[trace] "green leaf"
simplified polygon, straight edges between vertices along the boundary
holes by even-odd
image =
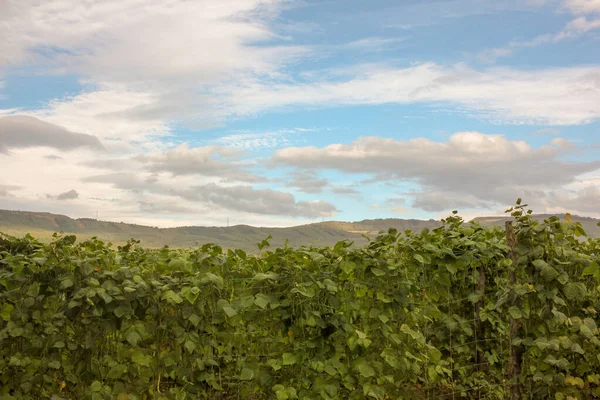
[[[146,355],[140,350],[135,350],[132,356],[132,361],[137,364],[140,365],[145,366],[149,366],[150,364],[150,357]]]
[[[168,290],[162,295],[162,299],[174,305],[180,304],[184,301],[183,300],[179,295],[172,290]]]
[[[192,324],[195,327],[197,327],[201,321],[201,318],[196,314],[191,314],[189,318],[188,319]]]
[[[189,353],[192,354],[196,348],[196,343],[190,340],[187,340],[184,344],[184,346]]]
[[[572,282],[567,284],[563,287],[563,291],[568,300],[584,300],[587,294],[587,290],[584,284],[580,282],[574,283]]]
[[[509,309],[509,313],[512,319],[521,319],[522,317],[522,313],[520,309],[514,306],[511,306]]]
[[[230,306],[225,306],[224,305],[223,310],[230,319],[236,315],[237,315],[237,311],[233,308]]]
[[[385,271],[381,269],[376,267],[372,267],[370,270],[374,275],[378,277],[381,276],[386,275],[386,273]]]
[[[274,371],[280,370],[282,366],[282,364],[281,360],[277,359],[269,359],[266,364],[271,367]]]
[[[270,280],[274,281],[278,279],[279,275],[274,273],[257,273],[253,278],[253,280],[258,281]]]
[[[255,295],[254,305],[255,304],[260,307],[260,308],[265,309],[269,303],[270,299],[269,296],[266,295],[262,293],[259,293]]]
[[[98,381],[94,381],[90,386],[90,391],[93,392],[99,392],[102,388],[102,383]]]
[[[354,363],[354,368],[359,374],[365,378],[369,378],[375,376],[375,371],[371,365],[363,358],[358,358]]]
[[[255,376],[255,371],[252,369],[244,367],[241,371],[239,379],[243,381],[245,381],[252,380]]]
[[[356,268],[356,264],[354,262],[350,261],[345,261],[345,260],[340,262],[340,267],[344,273],[349,274]]]
[[[48,362],[48,367],[54,369],[59,369],[61,365],[62,364],[58,361],[53,361],[49,363]]]
[[[140,335],[134,330],[130,330],[126,336],[126,340],[134,347],[138,345],[136,344],[142,339]]]
[[[585,325],[589,327],[592,332],[597,332],[598,329],[595,321],[591,318],[585,318],[583,322],[584,322]]]
[[[14,309],[14,307],[13,305],[9,303],[5,303],[2,307],[1,311],[0,312],[0,318],[1,316],[4,321],[9,321],[11,317],[11,314]]]
[[[385,303],[390,303],[393,301],[388,298],[387,298],[383,292],[379,291],[376,294],[377,299],[382,302]]]
[[[363,394],[369,397],[373,398],[377,400],[381,400],[385,399],[386,392],[385,388],[381,386],[371,385],[364,385],[363,388]]]
[[[590,328],[587,325],[583,324],[580,327],[580,334],[587,339],[591,338],[594,335]]]
[[[296,288],[292,289],[290,293],[298,293],[305,297],[311,298],[315,296],[317,294],[312,286],[308,286],[310,287]]]
[[[570,350],[574,352],[582,355],[586,353],[585,352],[579,344],[575,343],[571,346]]]
[[[106,376],[107,379],[119,379],[124,375],[127,370],[126,366],[122,364],[116,364],[111,367]]]
[[[73,286],[73,282],[72,279],[68,278],[62,280],[60,284],[60,288],[62,289],[66,289]]]
[[[414,254],[414,256],[413,256],[419,263],[424,264],[425,264],[425,259],[419,254]]]
[[[543,351],[549,347],[550,347],[550,343],[548,341],[546,337],[539,337],[535,340],[534,340],[533,344],[541,350]]]
[[[130,311],[129,307],[122,305],[120,305],[113,310],[113,312],[116,317],[121,318]]]
[[[591,275],[595,275],[600,273],[600,267],[598,263],[597,262],[593,262],[583,270],[582,275],[585,276]]]
[[[297,358],[294,354],[290,353],[283,353],[282,358],[282,365],[292,365],[296,363],[297,362]]]
[[[200,291],[198,287],[185,287],[181,289],[181,294],[189,303],[193,305],[199,297]]]
[[[548,264],[543,260],[538,259],[532,262],[535,267],[540,273],[541,277],[546,281],[549,282],[553,280],[559,276],[559,272],[553,267]]]
[[[219,289],[223,289],[224,285],[224,281],[222,277],[219,276],[209,272],[205,274],[205,275],[201,280],[200,282],[204,284],[208,283],[212,283],[213,284]]]
[[[482,294],[478,292],[475,292],[471,293],[467,296],[468,300],[472,303],[476,303],[480,301],[482,297]]]

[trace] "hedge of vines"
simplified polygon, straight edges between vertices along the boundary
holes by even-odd
[[[600,291],[599,240],[587,239],[581,225],[554,217],[539,223],[532,220],[521,204],[511,209],[517,244],[510,248],[505,230],[464,223],[456,214],[446,219],[442,227],[432,230],[383,233],[359,249],[343,241],[331,248],[281,248],[271,251],[266,240],[259,244],[260,255],[250,255],[208,244],[199,248],[147,250],[134,241],[116,249],[94,238],[77,244],[74,236],[57,236],[51,244],[43,244],[29,236],[18,238],[0,235],[0,399],[334,399],[507,398],[521,392],[522,398],[586,399],[600,397],[600,350],[599,329]],[[518,374],[509,368],[511,357],[518,357]]]

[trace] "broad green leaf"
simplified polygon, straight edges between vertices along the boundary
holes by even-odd
[[[4,321],[9,321],[11,316],[12,311],[14,310],[14,306],[13,305],[9,303],[5,303],[2,307],[1,311],[0,312],[0,318],[1,316]]]
[[[585,352],[579,344],[575,343],[571,346],[570,350],[574,352],[580,354],[585,354]]]
[[[268,296],[262,293],[258,293],[255,297],[254,304],[255,304],[261,308],[264,309],[268,306],[270,300]]]
[[[230,306],[225,306],[224,305],[223,310],[230,319],[236,315],[237,315],[237,311],[233,308]]]
[[[282,361],[278,359],[270,359],[267,361],[267,365],[271,367],[274,371],[280,370],[282,366]]]
[[[60,288],[62,289],[66,289],[73,286],[73,282],[72,279],[68,278],[62,280],[60,284]]]
[[[181,289],[181,294],[189,303],[193,305],[199,297],[200,291],[198,287],[185,287]]]
[[[126,340],[134,347],[136,347],[138,342],[142,339],[140,335],[134,330],[130,330],[127,334],[126,336]]]
[[[535,267],[540,273],[541,277],[546,281],[549,282],[558,277],[560,273],[556,269],[545,262],[544,260],[539,259],[532,262]]]
[[[48,362],[48,367],[54,369],[59,369],[61,367],[61,363],[58,361],[53,361],[49,363]]]
[[[584,337],[588,339],[592,337],[594,334],[587,325],[584,324],[580,326],[580,334]]]
[[[371,365],[363,358],[358,358],[354,363],[354,367],[355,371],[356,371],[365,378],[369,378],[375,376],[375,371]]]
[[[575,283],[571,282],[563,286],[563,291],[568,300],[584,300],[587,294],[587,290],[584,284],[580,282]]]
[[[189,318],[188,319],[192,324],[195,327],[197,327],[201,321],[200,317],[196,314],[191,314]]]
[[[190,340],[187,340],[184,344],[184,346],[189,353],[192,354],[196,348],[196,343]]]
[[[127,370],[126,366],[122,364],[116,364],[111,367],[106,376],[106,378],[111,379],[119,379],[124,375]]]
[[[253,369],[247,368],[243,368],[241,371],[239,379],[243,381],[245,381],[252,380],[255,376],[255,372]]]
[[[413,256],[419,263],[424,264],[425,264],[425,259],[419,254],[414,254]]]
[[[509,309],[509,313],[512,319],[520,319],[523,317],[520,309],[514,306],[511,306]]]
[[[308,287],[297,288],[291,289],[291,293],[298,293],[305,297],[311,298],[315,296],[316,294],[315,289],[311,286]]]
[[[180,304],[184,301],[183,300],[179,295],[172,290],[168,290],[162,295],[162,299],[174,305]]]
[[[340,262],[340,267],[344,273],[349,274],[356,268],[356,264],[354,262],[345,260]]]
[[[122,318],[124,315],[128,313],[130,309],[126,306],[124,305],[120,305],[113,310],[114,315],[118,317],[118,318]]]
[[[90,391],[95,392],[99,392],[102,388],[102,383],[98,381],[94,381],[90,386]]]
[[[253,280],[258,281],[271,280],[273,281],[278,279],[279,275],[274,273],[257,273],[253,278]]]
[[[149,366],[150,364],[150,357],[145,354],[140,350],[135,350],[132,356],[132,361],[137,364],[144,366]]]
[[[600,273],[600,267],[598,263],[597,262],[593,262],[583,270],[582,274],[583,276],[594,275],[594,276]]]
[[[204,284],[208,283],[212,283],[219,289],[223,289],[224,285],[224,281],[222,277],[219,276],[209,272],[205,274],[205,275],[201,280],[200,282]]]
[[[294,354],[290,353],[283,353],[282,358],[282,365],[292,365],[296,363],[297,362],[297,358]]]

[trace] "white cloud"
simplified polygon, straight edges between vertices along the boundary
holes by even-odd
[[[407,40],[407,37],[367,37],[350,42],[344,45],[345,49],[354,50],[365,52],[379,52],[388,51],[392,50],[397,49],[399,44]]]
[[[571,12],[579,14],[585,14],[596,13],[600,14],[600,0],[565,0],[566,6]]]
[[[125,143],[130,142],[146,142],[151,139],[167,135],[171,132],[168,124],[160,118],[148,118],[140,120],[124,117],[121,114],[127,111],[155,103],[157,99],[151,92],[144,91],[130,90],[121,85],[113,85],[109,86],[100,86],[96,91],[83,92],[75,96],[52,100],[45,109],[24,113],[64,127],[73,131],[92,134],[101,138]]]
[[[238,223],[262,223],[274,226],[291,225],[298,219],[313,219],[338,212],[331,203],[320,200],[297,200],[292,194],[272,189],[258,189],[250,186],[230,185],[234,181],[261,182],[266,180],[245,170],[249,166],[245,154],[237,149],[214,146],[192,148],[186,145],[177,146],[147,142],[144,146],[121,148],[107,146],[108,152],[84,147],[71,148],[72,142],[54,144],[50,154],[48,147],[38,146],[48,140],[48,135],[37,135],[27,142],[27,148],[12,146],[9,153],[0,153],[0,163],[12,167],[0,169],[0,208],[42,210],[61,213],[76,217],[93,216],[97,210],[104,219],[142,223],[164,226],[218,223],[222,225],[228,216]],[[59,133],[67,131],[60,127],[43,122]],[[23,132],[26,139],[29,132]]]
[[[295,128],[291,129],[283,129],[274,131],[256,132],[246,132],[232,133],[218,138],[215,142],[227,147],[255,151],[263,149],[275,148],[284,146],[288,146],[299,140],[298,135],[308,132],[313,132],[316,130],[309,128]]]
[[[77,198],[79,197],[79,193],[75,190],[73,189],[66,192],[65,192],[55,195],[46,194],[47,199],[52,199],[61,201],[78,199]]]
[[[201,1],[171,0],[161,2],[150,0],[91,0],[84,2],[69,0],[12,0],[4,3],[0,19],[0,66],[26,64],[44,71],[75,74],[100,87],[96,92],[79,94],[73,98],[50,103],[50,112],[62,121],[50,121],[74,130],[67,119],[69,108],[77,108],[78,115],[93,113],[113,121],[119,117],[133,125],[156,125],[143,130],[164,130],[163,121],[183,120],[190,125],[203,127],[221,124],[226,104],[210,95],[214,86],[227,82],[243,81],[259,76],[267,80],[281,76],[280,69],[308,51],[305,47],[273,44],[279,37],[268,27],[284,0],[210,0]],[[127,135],[141,135],[134,126],[110,126],[109,134],[124,130]]]
[[[191,148],[185,143],[174,148],[159,154],[141,155],[136,158],[140,162],[144,163],[147,170],[155,172],[168,172],[174,175],[200,175],[219,178],[230,181],[255,182],[265,181],[265,179],[250,173],[245,170],[244,165],[239,162],[239,159],[242,154],[239,150],[229,148],[214,146],[210,146]]]
[[[600,14],[600,0],[565,0],[563,7],[577,15],[585,15],[574,19],[567,24],[561,31],[552,34],[548,33],[539,35],[530,40],[524,41],[512,41],[505,47],[489,49],[483,51],[477,54],[477,57],[480,61],[488,63],[495,63],[499,58],[509,56],[513,54],[515,50],[522,48],[530,48],[545,44],[559,42],[568,39],[573,39],[581,36],[595,29],[600,29],[600,18],[593,15],[596,13]],[[592,15],[592,19],[587,18],[586,14]],[[541,0],[538,5],[547,1]]]
[[[500,205],[510,205],[519,196],[531,199],[542,207],[549,207],[553,198],[558,201],[560,193],[566,193],[569,185],[577,181],[578,176],[600,169],[600,161],[574,163],[566,161],[562,158],[578,150],[571,142],[561,138],[553,138],[549,145],[533,148],[524,141],[510,141],[502,135],[488,135],[476,132],[463,132],[452,135],[447,142],[436,142],[423,138],[416,138],[405,141],[375,137],[360,138],[349,144],[333,144],[322,148],[312,147],[289,148],[276,151],[273,161],[278,165],[292,166],[303,169],[334,169],[350,174],[370,174],[380,180],[417,183],[420,189],[407,194],[414,202],[413,206],[431,212],[457,208],[494,208]]]
[[[292,194],[270,189],[256,189],[251,186],[234,185],[230,186],[208,183],[197,185],[183,184],[168,178],[136,173],[121,172],[87,177],[83,180],[88,183],[101,183],[122,191],[131,191],[138,197],[148,195],[168,196],[182,206],[196,207],[201,206],[215,211],[221,214],[226,211],[234,214],[247,213],[261,215],[282,216],[313,219],[323,216],[332,216],[338,211],[333,205],[325,201],[318,200],[310,201],[297,201]]]
[[[14,115],[10,116],[0,117],[0,152],[7,152],[12,148],[26,148],[42,146],[65,150],[71,150],[76,148],[85,147],[98,150],[103,150],[104,148],[98,138],[92,135],[71,132],[62,127],[42,121],[36,118],[22,115]]]
[[[319,177],[317,171],[306,170],[304,171],[295,171],[291,173],[286,181],[286,186],[298,189],[300,191],[306,193],[321,193],[324,189],[330,185],[330,182],[326,179]]]
[[[130,70],[127,74],[143,73],[152,70],[153,74],[170,73],[187,73],[198,67],[205,74],[221,70],[237,69],[241,66],[259,68],[265,65],[261,57],[278,57],[275,53],[268,54],[263,50],[252,52],[244,45],[274,37],[263,22],[269,7],[277,6],[278,1],[264,0],[208,0],[200,2],[191,2],[183,0],[170,0],[159,2],[148,0],[90,0],[82,3],[70,0],[10,0],[2,3],[2,20],[0,35],[3,39],[3,58],[5,63],[15,63],[39,59],[45,51],[59,57],[57,67],[61,69],[75,69],[117,76],[127,70],[118,67],[144,67]],[[253,13],[252,21],[243,18]],[[211,53],[211,57],[206,57],[207,52]]]
[[[20,189],[20,186],[14,185],[8,185],[0,184],[0,197],[12,197],[14,196],[12,192],[17,190]]]
[[[241,114],[249,114],[267,109],[284,108],[288,106],[323,107],[339,105],[398,103],[400,104],[421,103],[448,104],[465,113],[497,123],[567,125],[588,123],[600,118],[600,68],[585,67],[558,68],[530,71],[523,71],[504,68],[496,68],[481,72],[460,64],[450,67],[441,66],[434,63],[426,63],[402,69],[382,68],[368,68],[357,78],[341,81],[314,81],[304,84],[279,84],[267,86],[257,83],[231,88],[221,94],[232,96],[235,110]]]

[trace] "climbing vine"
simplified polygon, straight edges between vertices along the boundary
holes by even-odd
[[[136,240],[116,249],[96,239],[77,243],[74,236],[57,236],[51,244],[42,244],[30,236],[19,238],[0,236],[0,399],[202,399],[332,399],[507,398],[518,391],[528,398],[582,399],[600,397],[600,343],[598,330],[600,302],[599,240],[587,239],[581,225],[566,218],[536,222],[520,203],[507,211],[513,215],[516,244],[511,246],[504,229],[468,224],[454,213],[439,228],[417,232],[388,230],[359,249],[344,241],[331,248],[280,248],[268,251],[268,239],[260,243],[258,256],[209,244],[194,249],[143,249]],[[518,375],[509,369],[510,358],[518,356]]]

